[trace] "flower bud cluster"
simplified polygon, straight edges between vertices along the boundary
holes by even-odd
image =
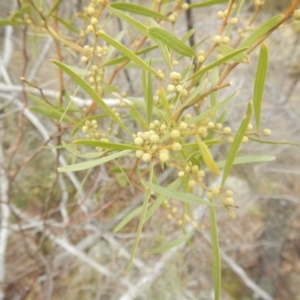
[[[172,82],[173,83],[168,85],[167,90],[169,93],[173,93],[173,92],[183,95],[181,96],[186,96],[187,94],[187,90],[180,84],[181,78],[181,74],[176,72],[172,72],[171,71],[170,76]]]
[[[98,131],[98,125],[96,120],[90,120],[92,121],[86,120],[83,126],[82,127],[82,132],[87,135],[85,136],[88,138],[96,139],[99,138],[100,135]]]

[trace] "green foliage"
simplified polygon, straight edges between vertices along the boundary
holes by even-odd
[[[144,194],[143,204],[130,212],[116,225],[113,231],[118,233],[136,217],[140,217],[134,243],[126,271],[130,269],[137,251],[143,229],[151,217],[161,209],[168,200],[179,201],[185,216],[192,212],[191,207],[205,206],[209,212],[215,299],[221,299],[221,267],[217,223],[219,210],[227,210],[229,217],[234,219],[236,206],[222,202],[222,196],[225,192],[226,181],[234,165],[270,161],[275,157],[259,155],[238,156],[242,144],[253,142],[277,144],[288,143],[261,139],[261,135],[269,136],[269,131],[261,129],[264,84],[266,80],[268,64],[268,50],[265,40],[283,22],[288,19],[286,15],[277,15],[266,21],[246,37],[234,28],[244,1],[237,1],[234,9],[234,1],[220,0],[206,0],[189,6],[181,1],[163,1],[163,5],[154,1],[150,8],[131,3],[117,2],[109,4],[105,1],[90,3],[83,13],[77,14],[81,19],[83,28],[77,28],[73,20],[66,20],[57,14],[57,10],[63,1],[59,0],[45,13],[30,1],[9,19],[0,20],[0,26],[29,26],[41,28],[61,46],[84,64],[84,68],[64,62],[61,57],[50,61],[76,85],[75,89],[65,94],[66,87],[60,78],[61,90],[60,98],[54,105],[44,97],[29,96],[34,105],[29,107],[32,111],[50,119],[66,131],[71,128],[72,136],[62,136],[58,147],[63,147],[72,158],[68,166],[59,167],[58,172],[74,172],[91,169],[105,163],[110,169],[110,173],[116,176],[116,184],[121,190],[129,187]],[[251,100],[244,107],[245,114],[236,130],[222,125],[226,121],[231,121],[231,116],[226,109],[233,99],[239,100],[238,91],[233,91],[228,77],[238,64],[250,64],[250,53],[261,44],[253,92],[253,108]],[[206,37],[188,46],[188,40],[194,33],[193,29],[178,37],[177,33],[179,16],[186,9],[197,9],[197,14],[204,13],[207,7],[222,4],[228,12],[219,14],[223,20],[215,38]],[[130,66],[134,66],[137,73],[133,83],[134,95],[127,97],[122,93],[122,86],[115,83],[121,70],[127,72]],[[183,236],[147,251],[148,254],[161,253],[190,240],[196,229],[188,231],[186,223],[182,222]],[[94,102],[85,112],[75,105],[69,95],[76,95],[78,91],[83,92]],[[125,22],[129,29],[113,37],[109,27],[116,20]],[[167,169],[172,169],[172,175],[166,183],[160,184],[156,178]],[[220,144],[230,148],[224,158],[216,158],[215,153]],[[50,26],[52,21],[58,22],[64,30],[70,33],[69,37]],[[108,97],[120,101],[113,109],[109,104]],[[210,181],[218,177],[221,184],[213,187]],[[141,87],[143,98],[139,100],[137,91]],[[260,9],[251,18],[251,24],[255,21]],[[251,125],[253,109],[256,128]],[[89,45],[83,45],[87,41],[94,41]],[[199,189],[204,195],[196,194]],[[200,45],[208,51],[200,50]],[[110,17],[104,18],[108,11]]]

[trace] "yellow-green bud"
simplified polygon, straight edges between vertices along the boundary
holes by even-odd
[[[252,130],[253,128],[253,126],[250,122],[247,128],[247,130]]]
[[[267,136],[271,135],[271,130],[269,129],[264,129],[263,131],[263,135]]]
[[[142,156],[142,161],[147,163],[151,161],[152,155],[149,153],[144,153]]]
[[[238,23],[238,19],[237,18],[233,18],[229,20],[229,24],[232,25],[234,25]]]
[[[211,129],[215,127],[215,126],[214,122],[210,122],[207,124],[207,128]]]
[[[296,9],[298,10],[295,10],[293,15],[295,19],[296,20],[300,21],[300,9]]]
[[[224,18],[224,12],[222,11],[218,11],[217,14],[217,18],[220,19]]]
[[[197,177],[203,178],[205,176],[205,172],[203,170],[199,170],[197,173]]]
[[[149,138],[150,142],[154,143],[155,144],[159,143],[160,139],[158,135],[154,133],[152,134],[151,134]]]
[[[182,150],[182,145],[180,143],[176,142],[177,143],[173,143],[172,146],[172,150],[176,152],[178,152]]]
[[[181,93],[183,90],[183,86],[181,85],[177,85],[176,88],[175,88],[177,93]]]
[[[246,136],[244,136],[242,140],[243,143],[248,143],[249,142],[249,138]]]
[[[223,130],[224,134],[230,134],[232,130],[231,129],[230,127],[225,127]]]
[[[216,129],[220,130],[221,128],[222,130],[223,125],[220,123],[216,123],[218,124],[215,124]]]
[[[93,15],[95,13],[95,9],[93,7],[89,7],[87,8],[87,12],[89,15]]]
[[[197,58],[198,62],[201,63],[205,61],[205,56],[201,55],[200,54]]]
[[[166,163],[169,159],[169,151],[166,149],[162,149],[161,151],[160,149],[159,156],[159,160],[164,163],[165,161]]]
[[[182,6],[183,11],[184,10],[188,10],[189,8],[189,4],[187,3],[183,3]]]
[[[188,185],[190,188],[193,188],[196,184],[197,183],[193,180],[189,180]]]
[[[144,155],[144,151],[142,150],[138,150],[135,152],[135,156],[138,158],[140,158]]]
[[[233,191],[231,190],[227,190],[226,189],[225,194],[227,197],[232,197],[233,195]]]
[[[233,198],[229,197],[227,199],[226,197],[223,201],[223,204],[226,206],[233,206],[234,205],[234,201]]]
[[[142,145],[144,142],[143,138],[139,137],[136,137],[134,140],[134,144],[137,145]]]
[[[87,62],[89,58],[85,56],[82,56],[81,59],[82,62]]]
[[[178,174],[179,177],[182,177],[186,174],[182,171],[180,171]]]
[[[230,210],[227,212],[227,214],[229,219],[234,220],[236,219],[236,213],[234,211]]]
[[[188,124],[185,122],[180,122],[179,127],[180,130],[184,130],[188,128]]]
[[[201,126],[198,128],[198,132],[201,137],[206,137],[207,135],[207,128],[203,126]]]
[[[176,139],[180,137],[180,135],[181,135],[179,130],[173,129],[175,130],[172,130],[170,135],[172,139]]]
[[[170,78],[175,82],[179,82],[181,79],[181,74],[177,72],[171,72],[170,74]]]
[[[227,37],[223,37],[222,41],[224,44],[228,44],[230,40],[230,38],[226,36]]]
[[[171,84],[167,86],[167,91],[171,93],[175,91],[175,86],[172,84]]]
[[[218,35],[214,37],[214,41],[217,45],[218,44],[222,43],[222,37]]]

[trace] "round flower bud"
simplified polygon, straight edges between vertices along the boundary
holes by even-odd
[[[192,171],[193,173],[197,173],[199,169],[200,168],[196,165],[193,165],[192,167]]]
[[[234,205],[234,201],[233,198],[229,197],[224,199],[222,200],[224,201],[222,201],[225,206],[233,206]]]
[[[135,152],[135,156],[138,158],[140,158],[144,155],[144,151],[142,150],[138,150]]]
[[[207,128],[211,129],[215,127],[215,126],[214,122],[210,122],[207,124]]]
[[[248,143],[249,142],[249,138],[246,136],[244,136],[242,140],[243,143]]]
[[[83,48],[84,51],[87,55],[90,51],[90,46],[89,45],[85,45]]]
[[[205,51],[201,49],[201,50],[198,51],[198,55],[205,55]]]
[[[141,136],[143,140],[144,139],[146,141],[148,141],[150,137],[151,133],[149,131],[145,131],[144,133],[143,131]]]
[[[238,23],[238,19],[236,18],[232,18],[229,20],[229,24],[232,25],[234,25]]]
[[[92,120],[91,123],[91,125],[99,127],[98,126],[97,121],[96,120]]]
[[[197,183],[193,180],[189,180],[188,182],[188,186],[191,188],[193,188],[196,184]]]
[[[93,15],[95,12],[94,8],[90,6],[90,7],[87,8],[87,12],[89,15]]]
[[[188,164],[185,168],[185,172],[188,173],[191,171],[190,165],[189,167]]]
[[[181,93],[183,90],[183,86],[181,85],[177,85],[176,88],[175,88],[177,93]]]
[[[271,135],[271,130],[269,129],[264,129],[263,131],[263,135],[267,136]]]
[[[142,145],[144,142],[143,138],[139,137],[136,137],[134,140],[134,144],[137,145]]]
[[[250,123],[249,122],[247,129],[248,130],[252,130],[253,129],[253,125]]]
[[[218,35],[214,37],[214,41],[217,45],[218,44],[222,43],[222,37]]]
[[[149,138],[150,142],[154,143],[155,144],[159,143],[160,139],[158,135],[154,133],[152,134],[151,134]]]
[[[82,132],[85,133],[87,132],[89,128],[87,127],[89,126],[83,126],[82,128]]]
[[[171,72],[170,75],[170,77],[173,81],[178,82],[181,80],[181,74],[177,72]]]
[[[180,122],[179,127],[180,130],[184,130],[188,128],[188,124],[185,122]]]
[[[224,44],[228,44],[230,40],[230,38],[226,36],[227,37],[223,37],[222,41]]]
[[[233,137],[229,137],[228,136],[227,141],[229,144],[233,143],[234,139]]]
[[[201,63],[205,61],[205,56],[201,55],[200,54],[197,58],[198,62]]]
[[[149,126],[150,129],[155,129],[155,127],[154,123],[150,123]]]
[[[94,31],[94,29],[93,25],[88,25],[87,27],[87,31],[90,32]]]
[[[92,25],[96,25],[98,23],[98,19],[94,17],[92,18],[91,19],[91,23]]]
[[[230,127],[225,127],[223,130],[224,134],[230,134],[232,130],[231,129]]]
[[[161,124],[160,129],[162,131],[166,130],[166,125],[165,124]]]
[[[178,174],[179,177],[182,177],[186,174],[182,171],[180,171]]]
[[[223,125],[220,123],[216,123],[218,124],[215,124],[216,129],[220,130],[221,128],[222,130]]]
[[[214,194],[219,194],[220,192],[220,188],[216,186],[217,187],[215,187],[210,191]]]
[[[198,128],[198,132],[201,137],[206,137],[207,135],[207,128],[203,126],[201,126]]]
[[[178,60],[173,60],[172,63],[173,66],[177,66],[179,64]]]
[[[89,58],[85,56],[82,56],[81,59],[82,62],[87,62]]]
[[[147,163],[151,161],[152,155],[149,153],[144,153],[141,158],[143,162],[146,162]]]
[[[168,20],[172,23],[174,23],[176,20],[176,16],[175,18],[174,14],[171,14],[168,18]]]
[[[162,149],[161,151],[160,149],[159,156],[159,160],[164,163],[165,161],[166,163],[169,159],[169,151],[166,149]]]
[[[188,10],[189,8],[189,4],[187,3],[183,3],[182,6],[183,11],[184,10]]]
[[[298,9],[294,11],[294,15],[293,15],[295,19],[296,20],[300,21],[300,9]]]
[[[227,190],[226,189],[225,194],[227,197],[232,197],[233,195],[233,191],[231,190]]]
[[[207,192],[206,195],[207,199],[212,200],[214,196],[215,195],[211,192]]]
[[[189,92],[185,89],[183,89],[181,93],[182,96],[186,96],[188,93]]]
[[[236,219],[236,213],[234,211],[230,210],[227,212],[227,214],[229,219],[234,220]]]
[[[153,125],[154,123],[155,127],[157,127],[161,124],[160,123],[158,120],[154,120]]]
[[[180,135],[181,135],[179,130],[173,129],[175,130],[172,130],[170,135],[172,139],[176,139],[180,137]]]
[[[197,177],[203,178],[205,176],[205,172],[203,170],[199,170],[197,173]]]
[[[218,11],[217,14],[217,18],[220,19],[224,18],[224,12],[222,11]]]
[[[171,93],[175,91],[175,86],[172,84],[171,84],[167,86],[167,91]]]
[[[180,143],[176,142],[177,143],[173,143],[172,146],[172,150],[176,152],[178,152],[182,150],[182,145]]]

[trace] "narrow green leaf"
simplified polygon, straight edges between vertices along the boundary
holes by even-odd
[[[142,229],[144,222],[146,214],[150,196],[151,195],[151,191],[150,189],[146,189],[144,201],[141,213],[141,215],[137,231],[133,247],[131,255],[126,267],[125,272],[128,272],[132,264],[138,245],[142,231]],[[152,182],[153,182],[153,165],[151,165],[149,177],[149,181]]]
[[[135,19],[131,17],[117,9],[113,9],[112,4],[106,7],[115,15],[127,23],[140,32],[144,35],[147,36],[147,27],[143,24]]]
[[[264,87],[267,73],[268,65],[268,50],[267,45],[263,43],[261,46],[260,54],[256,73],[254,88],[253,107],[255,115],[257,132],[258,130],[259,132],[260,128],[261,110],[263,95]]]
[[[116,58],[109,61],[99,66],[101,67],[112,66],[117,65],[129,60],[126,56],[122,56],[117,58]],[[155,45],[153,46],[151,46],[136,52],[133,52],[137,55],[141,55],[150,52],[152,50],[157,48],[159,46]]]
[[[270,30],[280,23],[284,17],[284,15],[282,14],[280,14],[273,17],[264,23],[248,37],[245,41],[241,43],[240,47],[247,47],[251,46],[267,33]]]
[[[254,141],[257,142],[266,144],[283,145],[300,146],[300,144],[298,143],[282,141],[277,141],[265,140],[252,137],[249,137],[249,139]]]
[[[245,48],[246,47],[239,49],[229,54],[207,66],[202,69],[201,69],[189,77],[188,80],[200,78],[203,75],[208,71],[215,67],[220,65],[224,63],[232,58],[237,55],[247,50],[248,49],[247,47]]]
[[[119,43],[109,36],[102,32],[98,32],[97,35],[102,38],[113,46],[130,59],[137,63],[139,65],[144,69],[150,72],[159,78],[161,78],[161,76],[152,68],[140,58],[133,52],[126,47]]]
[[[8,20],[0,20],[0,27],[3,26],[16,26],[25,25],[26,23],[27,22],[19,21],[12,20],[6,19]]]
[[[221,284],[221,261],[220,257],[219,244],[218,233],[216,216],[215,207],[210,207],[210,231],[211,237],[212,253],[213,267],[214,289],[214,298],[215,300],[219,300],[220,298]]]
[[[77,33],[78,35],[80,31],[70,23],[65,20],[65,19],[60,17],[56,15],[53,15],[51,16],[55,19],[64,26],[71,31]]]
[[[229,102],[236,96],[239,91],[240,90],[237,90],[225,99],[213,107],[207,110],[201,114],[195,117],[194,117],[187,121],[188,124],[194,124],[200,121],[201,120],[206,118],[213,114],[217,111],[222,107],[224,106]]]
[[[78,171],[82,170],[89,169],[107,162],[128,154],[132,151],[130,150],[125,150],[107,156],[96,160],[88,161],[71,165],[63,167],[58,168],[58,171],[61,172],[71,172]]]
[[[143,148],[141,147],[136,145],[126,144],[121,144],[110,142],[106,142],[98,140],[93,140],[82,139],[78,140],[75,140],[72,142],[73,144],[82,145],[93,147],[100,147],[111,150],[138,150]]]
[[[113,230],[113,233],[115,233],[119,231],[133,219],[137,216],[142,212],[143,206],[139,206],[133,210],[123,219],[119,222]]]
[[[228,0],[209,0],[207,1],[206,1],[198,3],[190,4],[189,7],[190,9],[206,7],[207,6],[211,6],[217,4],[224,3],[228,3]]]
[[[186,235],[176,239],[172,241],[160,246],[146,251],[147,254],[155,254],[165,252],[181,244],[186,242],[192,237],[192,233],[187,235]]]
[[[241,53],[237,55],[233,57],[232,57],[231,61],[233,61],[241,63],[249,63],[250,61],[250,56],[245,53]],[[234,52],[236,50],[232,48],[231,48],[224,44],[220,44],[218,47],[219,52],[225,56],[230,54]]]
[[[168,18],[160,13],[147,8],[139,5],[128,3],[121,2],[117,3],[113,3],[109,6],[115,9],[132,13],[149,17],[156,19],[164,20],[168,20]]]
[[[143,182],[143,184],[148,188],[160,194],[166,195],[168,197],[181,201],[185,203],[196,204],[211,206],[215,206],[215,204],[213,204],[207,201],[193,195],[171,190],[167,188],[163,187],[159,185],[148,182]]]
[[[83,158],[94,158],[99,157],[103,155],[103,152],[95,152],[81,153],[81,152],[77,150],[77,148],[63,141],[62,140],[62,145],[70,152],[76,156]]]
[[[164,29],[153,26],[148,28],[148,30],[149,36],[155,40],[159,40],[160,41],[176,52],[184,56],[194,57],[197,55],[196,54],[193,49],[188,46],[185,44],[179,39]]]
[[[147,124],[144,119],[141,115],[139,111],[132,105],[126,102],[125,103],[128,107],[130,111],[130,115],[131,119],[133,117],[134,119],[141,127],[142,128],[146,129],[147,128]]]
[[[48,19],[53,13],[54,12],[57,10],[62,1],[63,0],[57,0],[54,4],[49,12],[47,13],[46,18]]]
[[[276,158],[272,156],[256,155],[252,155],[250,156],[244,156],[236,157],[232,165],[246,164],[250,163],[263,162],[274,161]],[[226,162],[226,160],[222,160],[224,161],[217,162],[216,164],[219,168],[223,168],[225,166]],[[207,167],[204,171],[209,170]]]
[[[249,101],[247,109],[246,116],[242,122],[237,132],[228,154],[227,157],[223,172],[222,183],[221,181],[221,186],[223,186],[229,174],[232,167],[233,163],[236,158],[239,148],[242,142],[242,140],[247,130],[248,126],[250,122],[252,111],[252,105]]]
[[[217,68],[213,68],[211,72],[211,86],[216,86],[217,83],[219,79],[219,69]],[[211,100],[211,107],[214,107],[218,102],[218,90],[210,94]]]
[[[147,78],[146,84],[147,82],[146,91],[147,112],[147,121],[148,125],[150,124],[152,116],[153,110],[153,89],[151,73],[149,72],[147,72],[146,75],[146,80]],[[150,66],[150,61],[149,64]]]
[[[50,61],[54,63],[54,64],[65,72],[83,89],[100,107],[110,118],[118,124],[130,135],[132,135],[128,128],[124,125],[120,118],[116,116],[114,112],[110,109],[100,96],[96,93],[86,81],[80,77],[78,75],[65,65],[58,61],[52,60]]]

